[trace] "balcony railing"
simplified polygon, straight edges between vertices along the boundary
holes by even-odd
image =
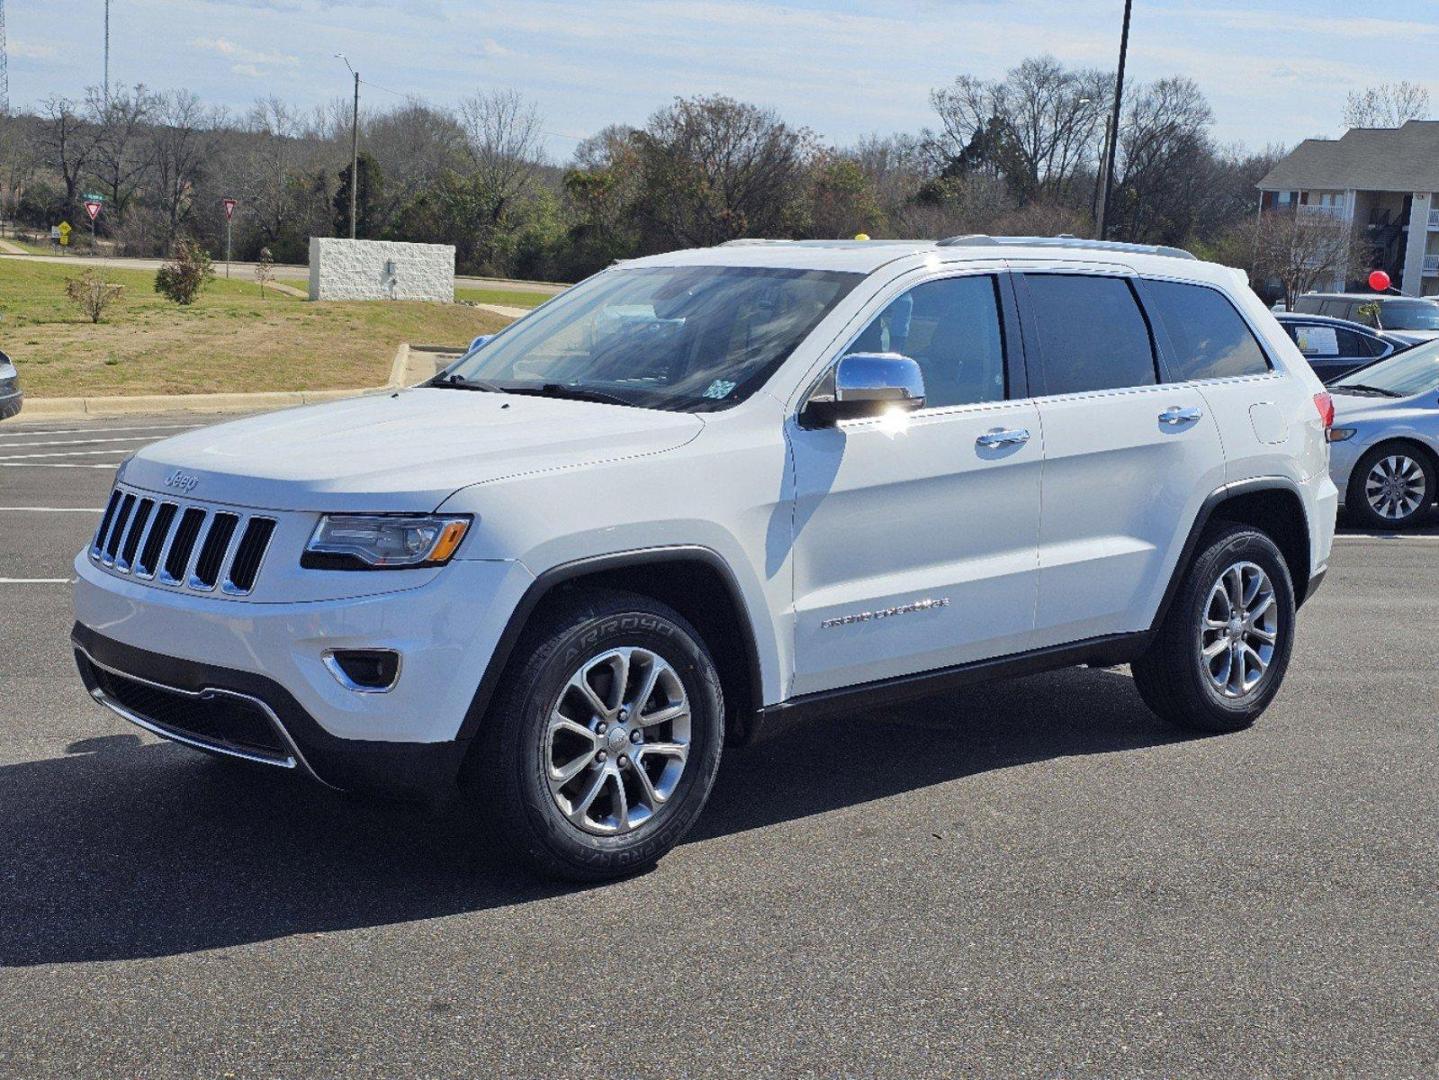
[[[1428,216],[1428,230],[1439,230],[1439,209],[1430,209]]]
[[[1347,215],[1347,207],[1342,204],[1337,205],[1331,204],[1302,204],[1297,207],[1300,216],[1326,217],[1336,219],[1344,219]]]
[[[1431,276],[1439,275],[1439,254],[1426,254],[1423,263],[1423,274]]]

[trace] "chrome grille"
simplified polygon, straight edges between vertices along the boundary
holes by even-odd
[[[276,525],[275,519],[139,495],[115,488],[88,552],[92,561],[112,572],[171,587],[199,592],[219,590],[227,596],[243,596],[251,592]]]

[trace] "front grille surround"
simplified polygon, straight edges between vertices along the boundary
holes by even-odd
[[[270,515],[245,513],[231,508],[214,508],[178,499],[166,499],[115,487],[88,552],[92,562],[117,575],[148,581],[179,591],[213,593],[217,589],[226,596],[237,598],[251,594],[275,531],[276,519]]]

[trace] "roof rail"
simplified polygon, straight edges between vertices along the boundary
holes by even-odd
[[[937,241],[937,247],[963,247],[1018,246],[1097,250],[1152,255],[1191,260],[1197,260],[1197,256],[1186,250],[1170,246],[1141,244],[1080,238],[1068,235],[1051,237],[1019,236],[993,236],[985,234],[972,234],[950,237]]]

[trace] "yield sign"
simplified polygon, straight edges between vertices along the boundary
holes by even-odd
[[[84,204],[85,209],[91,221],[95,221],[102,209],[102,204],[97,201],[92,201],[86,200]]]
[[[238,200],[231,198],[223,198],[222,203],[227,220],[231,220]]]

